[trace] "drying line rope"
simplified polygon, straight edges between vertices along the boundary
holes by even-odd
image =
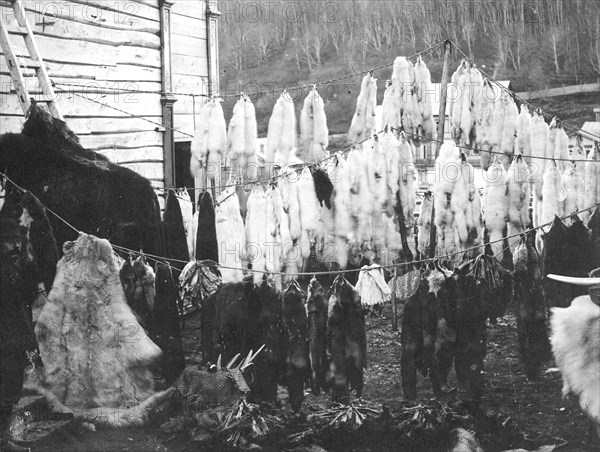
[[[366,271],[383,269],[394,268],[444,260],[506,240],[516,237],[523,237],[531,232],[553,224],[554,220],[525,230],[521,232],[506,236],[496,240],[484,243],[462,250],[430,258],[399,263],[390,264],[382,266],[377,266]],[[361,269],[356,269],[314,272],[295,272],[291,273],[283,272],[273,272],[251,269],[242,269],[251,273],[259,273],[277,276],[291,275],[296,276],[314,276],[337,275],[361,271]],[[189,261],[149,254],[139,251],[129,249],[115,244],[111,244],[113,248],[126,252],[133,255],[140,255],[160,263],[171,262],[189,264]],[[587,211],[600,207],[600,202],[589,207],[581,209],[558,218],[563,220]],[[81,235],[82,232],[69,223],[63,218],[40,202],[44,208],[55,216],[66,225],[74,231]],[[5,174],[0,171],[0,176],[24,193],[29,192],[14,182]],[[238,268],[216,264],[221,268],[239,270]]]
[[[528,101],[517,95],[516,93],[505,87],[498,81],[487,73],[480,67],[453,41],[449,40],[463,57],[467,61],[474,67],[475,67],[490,81],[497,85],[502,90],[514,98],[527,105],[535,110],[539,110],[542,114],[544,116],[551,120],[556,117],[559,121],[560,118],[548,114],[541,109],[536,107]],[[576,126],[574,126],[565,121],[560,122],[568,127],[567,128],[579,136],[582,132],[594,138],[594,141],[600,142],[600,136],[598,136],[589,132],[585,132]]]

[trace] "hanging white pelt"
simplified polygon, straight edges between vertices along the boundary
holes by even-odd
[[[485,226],[488,231],[490,242],[494,242],[491,246],[492,251],[497,260],[501,261],[503,245],[502,238],[508,214],[508,198],[506,195],[507,174],[499,159],[496,158],[494,162],[487,171],[484,198],[484,216]]]
[[[515,145],[515,139],[517,120],[519,113],[517,106],[511,96],[505,95],[502,99],[504,110],[504,118],[501,143],[499,150],[502,154],[500,158],[506,170],[510,167],[513,158]]]
[[[492,161],[492,155],[489,151],[493,149],[491,144],[492,136],[494,107],[498,102],[498,97],[496,97],[496,91],[490,81],[484,78],[481,96],[481,117],[477,121],[476,144],[481,147],[480,156],[481,167],[486,172]]]
[[[569,167],[569,163],[567,159],[569,158],[569,139],[561,123],[557,125],[554,154],[553,156],[555,160],[556,158],[557,165],[561,174]]]
[[[470,185],[472,182],[473,167],[467,162],[465,154],[461,153],[459,161],[459,173],[453,188],[450,201],[450,205],[454,218],[456,230],[459,238],[460,244],[466,249],[469,235],[467,224],[467,210],[469,202]]]
[[[194,136],[191,143],[190,171],[192,176],[199,178],[203,177],[202,172],[206,167],[206,159],[208,151],[208,144],[209,122],[212,101],[210,100],[203,104],[198,115]]]
[[[215,214],[216,232],[219,252],[218,254],[221,274],[223,283],[231,283],[240,282],[244,277],[243,273],[242,256],[246,249],[246,235],[244,226],[240,211],[239,200],[234,187],[229,187],[218,196],[216,202]]]
[[[358,142],[368,138],[374,130],[375,109],[377,100],[377,87],[376,80],[370,72],[363,77],[359,96],[358,94],[356,109],[350,127],[348,134],[349,141]]]
[[[463,100],[465,89],[465,79],[468,77],[467,72],[470,65],[464,60],[462,60],[457,69],[451,76],[451,83],[448,91],[449,117],[450,131],[451,135],[455,140],[458,143],[460,139],[460,127],[462,115]]]
[[[585,186],[584,193],[584,200],[582,208],[586,209],[600,202],[600,148],[597,144],[589,153],[584,168],[584,181]],[[587,225],[588,222],[593,212],[593,209],[581,213],[582,220]]]
[[[400,123],[409,134],[416,134],[418,125],[422,123],[421,114],[415,91],[415,69],[411,62],[405,57],[397,57],[394,61],[392,77],[393,92],[395,97],[394,103],[398,111],[399,119]]]
[[[559,170],[555,163],[551,163],[546,169],[543,177],[542,200],[542,205],[541,224],[551,223],[553,220],[555,215],[562,216],[564,212],[563,197],[562,178]],[[549,230],[550,226],[548,226],[542,229],[546,232]]]
[[[300,208],[300,218],[302,230],[300,239],[301,245],[302,257],[307,260],[310,255],[310,250],[311,244],[315,237],[316,232],[319,226],[320,218],[320,204],[316,194],[313,177],[308,167],[305,167],[302,171],[298,184],[298,200]]]
[[[527,165],[530,165],[531,161],[531,115],[526,104],[522,104],[520,112],[517,118],[516,127],[515,152],[516,155],[522,155]]]
[[[47,301],[38,319],[35,330],[44,367],[39,386],[44,387],[43,393],[57,402],[86,417],[85,410],[90,407],[101,407],[103,414],[111,417],[106,423],[116,426],[123,426],[144,422],[145,402],[153,399],[154,381],[150,368],[161,355],[161,351],[148,337],[127,304],[120,279],[118,259],[108,241],[82,233],[75,242],[66,242],[64,248],[65,256],[59,261],[55,280]],[[117,418],[112,416],[115,409],[131,417]],[[136,405],[137,415],[133,415],[126,410]]]
[[[494,102],[490,125],[490,132],[488,142],[493,152],[500,152],[500,148],[502,143],[504,128],[504,120],[506,109],[506,99],[508,96],[506,92],[502,91],[498,100]]]
[[[227,149],[227,128],[222,107],[219,100],[213,99],[203,105],[200,113],[199,124],[199,129],[196,134],[191,146],[191,154],[190,167],[192,175],[199,180],[203,186],[204,181],[201,179],[207,175],[204,172],[209,164],[220,163]]]
[[[298,193],[298,183],[300,175],[295,171],[288,167],[285,167],[282,171],[281,176],[279,179],[279,185],[282,196],[283,207],[289,218],[289,228],[291,238],[294,242],[300,238],[302,231]]]
[[[258,146],[257,129],[257,123],[256,119],[255,108],[250,99],[246,96],[245,100],[244,111],[245,116],[244,135],[244,157],[243,161],[245,172],[245,180],[249,180],[252,181],[257,179],[258,164],[257,163],[257,155],[256,155]]]
[[[254,284],[258,284],[262,281],[263,273],[266,269],[266,264],[264,256],[264,250],[267,240],[267,200],[266,195],[262,188],[255,188],[250,195],[247,201],[247,209],[245,229],[246,237],[246,248],[245,257],[251,265],[253,270],[258,270],[253,273]]]
[[[476,69],[469,67],[464,75],[464,84],[461,98],[462,104],[460,114],[460,142],[469,145],[474,122],[472,112],[473,92],[473,88],[471,80],[475,78],[472,74]]]
[[[399,189],[400,175],[400,156],[399,151],[400,141],[398,140],[393,132],[389,131],[379,135],[381,146],[384,151],[387,165],[387,173],[386,177],[387,185],[387,197],[388,201],[387,206],[387,212],[388,216],[393,216],[395,213],[395,208],[397,200],[397,193]]]
[[[246,102],[244,97],[242,96],[236,103],[233,108],[232,117],[229,123],[227,138],[228,148],[228,157],[230,162],[230,166],[234,168],[234,172],[238,177],[241,176],[241,172],[244,158],[245,148],[245,106]]]
[[[483,96],[484,79],[480,71],[476,67],[472,67],[470,77],[472,100],[471,98],[472,125],[473,129],[470,138],[470,143],[478,146],[482,142],[478,139],[479,129],[482,121],[484,101]]]
[[[367,265],[362,267],[356,284],[355,289],[360,295],[361,304],[364,306],[374,306],[381,305],[387,302],[391,301],[391,290],[384,278],[383,269],[377,264]]]
[[[382,127],[388,126],[394,129],[399,129],[401,124],[400,117],[400,108],[397,104],[398,97],[395,93],[395,87],[391,84],[385,88],[381,109],[381,123]]]
[[[418,102],[423,122],[423,136],[429,138],[433,138],[434,123],[432,111],[432,102],[436,93],[432,89],[431,78],[429,70],[419,54],[415,67],[415,83]]]
[[[402,242],[398,224],[396,217],[391,217],[386,215],[384,216],[385,234],[385,243],[387,254],[387,261],[382,261],[382,265],[386,265],[390,264],[401,257],[402,247]]]
[[[398,151],[399,173],[399,195],[405,221],[405,226],[407,230],[412,230],[414,223],[414,210],[416,206],[416,169],[414,163],[414,158],[413,149],[409,140],[402,134],[399,141]]]
[[[507,176],[507,192],[509,200],[507,234],[510,236],[524,232],[529,223],[529,207],[530,193],[529,172],[527,164],[521,155],[518,155],[512,163]],[[508,240],[512,253],[514,251],[519,242],[518,237],[514,237]]]
[[[547,163],[551,161],[545,160],[547,143],[549,133],[548,128],[540,111],[536,110],[533,114],[531,120],[530,146],[531,154],[531,164],[530,168],[533,194],[533,205],[534,209],[533,214],[533,221],[534,227],[538,227],[541,223],[541,212],[543,177]]]
[[[459,148],[451,144],[444,143],[440,149],[438,158],[436,160],[436,182],[433,189],[434,194],[435,212],[435,217],[434,219],[437,230],[437,238],[438,254],[445,255],[455,251],[454,214],[451,207],[451,198],[455,183],[459,179],[460,173]]]
[[[566,197],[564,201],[563,211],[567,215],[571,214],[581,209],[585,208],[585,183],[574,162],[571,162],[565,171],[562,176],[562,185],[566,192]]]
[[[334,213],[335,229],[336,259],[341,269],[346,268],[348,259],[348,242],[353,232],[353,222],[351,214],[351,173],[352,169],[344,158],[338,155],[336,167],[333,170],[336,174],[330,174],[330,179],[334,185],[332,197],[332,202]]]
[[[189,195],[188,190],[184,188],[176,192],[177,199],[181,210],[184,228],[186,235],[190,260],[193,260],[194,252],[192,247],[194,242],[192,237],[193,231],[193,204]]]
[[[370,189],[373,215],[384,211],[388,200],[387,169],[387,161],[385,151],[378,136],[376,134],[369,142],[371,148],[368,152],[368,158],[366,162],[368,166],[369,178],[369,185]]]
[[[268,125],[267,138],[265,148],[265,162],[272,170],[272,165],[276,160],[276,153],[281,149],[281,140],[284,124],[284,108],[285,100],[282,93],[274,105],[272,113],[270,117]]]
[[[279,187],[272,187],[267,190],[266,199],[267,197],[267,205],[266,214],[267,242],[263,248],[263,253],[266,263],[266,270],[271,273],[279,273],[282,269],[282,239],[281,230],[283,207],[283,203]],[[279,275],[274,275],[275,284],[278,290],[281,290],[281,279]]]
[[[418,235],[417,239],[418,243],[418,249],[422,256],[429,256],[430,239],[432,218],[431,219],[433,201],[431,192],[426,192],[420,206],[419,216],[417,221],[418,231]]]
[[[477,187],[473,182],[469,186],[469,201],[467,205],[466,217],[468,233],[468,247],[476,246],[481,244],[483,239],[483,220],[481,202],[481,198]],[[472,256],[480,254],[482,250],[476,249],[472,255]]]
[[[324,101],[317,91],[316,86],[313,86],[305,99],[301,114],[300,126],[301,130],[302,148],[302,160],[306,162],[315,162],[323,160],[326,156],[326,149],[328,145],[328,131]]]
[[[366,150],[355,148],[349,152],[346,162],[350,175],[350,210],[353,220],[353,231],[350,240],[355,243],[360,244],[371,241],[371,220],[372,208],[368,169],[368,155]]]

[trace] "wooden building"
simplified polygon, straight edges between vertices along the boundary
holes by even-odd
[[[194,183],[189,173],[190,144],[195,130],[194,114],[207,96],[218,92],[218,12],[215,0],[74,0],[55,2],[22,0],[27,16],[56,92],[57,104],[69,127],[80,137],[82,145],[105,155],[114,161],[135,170],[149,179],[155,187],[189,186]],[[25,119],[8,72],[6,62],[3,55],[0,59],[0,133],[19,132]],[[8,30],[16,28],[14,13],[9,6],[0,8],[1,19]],[[35,77],[26,78],[31,97],[42,96],[44,91]],[[27,55],[23,37],[13,34],[11,40],[18,54]],[[27,68],[28,57],[23,57],[20,62]],[[33,70],[24,69],[25,74],[34,74]]]

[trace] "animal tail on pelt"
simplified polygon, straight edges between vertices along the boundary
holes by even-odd
[[[38,385],[28,385],[27,389],[34,390],[44,397],[50,408],[54,412],[73,414],[75,418],[94,424],[97,428],[119,428],[140,427],[146,425],[149,421],[150,414],[156,409],[174,393],[175,388],[171,387],[163,391],[154,394],[138,405],[129,408],[117,407],[75,408],[70,408],[64,405],[53,392]]]
[[[581,296],[574,299],[568,308],[551,308],[551,339],[552,351],[563,378],[563,386],[562,391],[563,397],[571,393],[578,397],[581,409],[595,425],[600,435],[600,380],[597,375],[600,367],[600,306],[594,304],[589,296]]]

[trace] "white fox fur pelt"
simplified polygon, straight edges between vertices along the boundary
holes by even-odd
[[[422,58],[419,56],[415,65],[415,82],[417,97],[420,107],[421,114],[424,121],[432,118],[432,102],[434,94],[432,91],[430,72]]]
[[[399,119],[400,123],[408,133],[415,133],[417,125],[420,123],[420,114],[419,107],[414,94],[415,84],[415,69],[411,62],[405,57],[396,57],[393,64],[392,85],[394,88],[395,103],[398,110]]]
[[[399,231],[398,224],[396,217],[392,217],[385,215],[383,220],[385,228],[385,243],[387,254],[387,260],[386,264],[391,264],[395,259],[399,258],[402,250],[402,245],[401,236]]]
[[[324,101],[319,94],[315,86],[313,86],[305,99],[301,114],[300,126],[301,130],[302,148],[302,159],[306,162],[314,162],[322,160],[325,156],[326,149],[328,145],[328,130],[326,118]]]
[[[521,233],[526,229],[529,223],[529,206],[530,194],[529,171],[526,163],[522,156],[517,156],[513,161],[507,175],[507,189],[509,201],[507,233],[509,236]],[[515,237],[510,242],[511,251],[514,251],[519,242]]]
[[[414,227],[414,210],[416,206],[416,169],[414,163],[414,156],[410,141],[403,136],[400,137],[398,149],[399,176],[398,185],[400,201],[402,206],[406,227],[408,231]]]
[[[475,129],[474,139],[475,145],[481,145],[481,140],[478,136],[483,117],[483,105],[484,107],[483,91],[484,81],[481,72],[474,66],[471,70],[471,79],[470,77],[472,93],[472,105],[473,125]]]
[[[368,152],[368,158],[365,160],[368,166],[369,184],[372,202],[372,210],[375,215],[384,211],[388,199],[387,168],[387,161],[386,154],[379,137],[375,136],[370,141],[371,148]]]
[[[515,139],[517,120],[519,113],[517,106],[511,96],[507,95],[502,100],[504,108],[504,118],[502,134],[502,138],[499,150],[502,154],[500,157],[506,171],[510,166],[513,158],[515,145]]]
[[[349,167],[350,175],[350,211],[352,215],[354,224],[353,231],[354,240],[361,243],[371,239],[371,223],[372,205],[371,201],[372,197],[370,190],[367,159],[368,157],[367,151],[363,148],[350,150],[346,163]]]
[[[393,132],[384,132],[380,137],[381,146],[385,152],[386,161],[387,163],[387,173],[386,177],[387,185],[387,196],[388,200],[387,209],[388,216],[394,215],[397,198],[397,193],[399,189],[400,175],[400,158],[399,149],[400,143]]]
[[[537,111],[532,114],[531,123],[530,143],[531,157],[531,165],[530,169],[532,181],[532,186],[535,195],[534,200],[542,201],[542,194],[543,177],[546,166],[550,161],[545,159],[548,136],[548,126],[544,120],[543,116]],[[534,217],[534,226],[538,227],[541,214],[540,209]]]
[[[374,115],[376,103],[376,91],[377,89],[376,80],[371,73],[367,73],[363,78],[359,95],[358,94],[356,109],[352,119],[348,135],[349,140],[355,142],[361,141],[369,136],[373,132],[374,124]]]
[[[481,145],[489,145],[491,130],[492,115],[494,110],[494,106],[497,100],[496,92],[493,85],[486,79],[484,79],[481,91],[481,107],[480,105],[481,112],[481,116],[478,120],[477,131],[476,144]],[[487,162],[488,166],[491,162],[491,159]],[[484,170],[488,170],[485,166]]]
[[[464,85],[467,69],[467,64],[463,59],[457,69],[451,76],[451,83],[448,90],[448,97],[450,121],[451,136],[456,139],[460,136],[460,125],[463,101]]]
[[[335,176],[331,173],[330,178],[334,183],[332,206],[333,207],[335,226],[335,239],[336,259],[341,268],[346,268],[348,259],[348,241],[353,231],[353,221],[350,208],[351,168],[342,157],[338,157],[335,172]]]
[[[208,151],[208,143],[209,123],[211,108],[211,101],[207,101],[201,108],[198,117],[198,125],[195,131],[191,144],[191,152],[190,167],[191,175],[197,178],[201,177],[201,170],[206,167],[206,159]]]
[[[551,223],[555,215],[563,216],[564,212],[563,200],[559,200],[559,195],[563,188],[562,185],[562,178],[558,167],[552,162],[546,169],[543,177],[542,200],[542,209],[540,223],[541,224]],[[549,224],[547,227],[543,228],[545,231],[549,230],[550,226]]]
[[[451,205],[451,199],[455,184],[460,177],[461,172],[459,158],[459,148],[445,142],[440,149],[438,158],[436,160],[436,180],[433,191],[434,193],[435,215],[434,220],[437,230],[437,240],[438,254],[444,255],[454,251],[455,236],[454,231],[454,214]]]
[[[530,165],[531,161],[531,138],[530,134],[531,130],[531,115],[526,104],[522,104],[516,123],[515,155],[522,155],[527,165]]]
[[[191,174],[198,179],[204,176],[203,172],[209,163],[220,163],[221,159],[225,154],[227,149],[227,127],[225,121],[223,110],[219,101],[213,99],[207,102],[201,109],[199,121],[200,124],[191,146],[191,152],[192,156],[190,164]]]
[[[228,157],[234,162],[238,162],[243,158],[245,150],[245,124],[246,120],[245,115],[245,106],[246,102],[244,97],[240,97],[234,106],[231,119],[229,123],[227,139],[228,145]]]
[[[256,154],[258,146],[257,141],[257,125],[255,107],[249,98],[247,98],[244,107],[245,120],[244,133],[244,152],[246,159]]]
[[[219,264],[223,266],[220,270],[223,282],[228,283],[240,282],[244,277],[243,272],[242,255],[246,248],[246,238],[244,225],[240,211],[239,200],[234,188],[230,186],[218,196],[215,211],[215,218],[218,247]]]
[[[554,158],[554,154],[556,149],[556,144],[558,128],[557,118],[555,116],[551,121],[548,128],[547,142],[545,158],[549,159]],[[551,164],[551,160],[547,160],[546,169]]]
[[[120,279],[120,261],[107,240],[81,233],[76,241],[64,243],[63,249],[65,254],[58,264],[54,283],[35,327],[40,355],[44,363],[41,386],[57,397],[59,402],[70,408],[84,409],[90,406],[125,409],[141,403],[154,393],[154,380],[150,367],[163,354],[158,346],[153,343],[139,324],[133,312],[127,303]]]
[[[569,138],[567,134],[562,126],[557,128],[556,135],[555,149],[554,153],[554,157],[561,172],[562,173],[568,168],[569,164],[568,160],[569,156]]]
[[[397,103],[397,97],[395,93],[395,88],[392,84],[386,88],[384,93],[381,110],[381,122],[383,127],[387,125],[395,129],[399,129],[401,124],[400,117],[400,108]]]
[[[454,216],[455,227],[461,244],[464,248],[468,241],[468,228],[466,215],[469,202],[469,196],[471,180],[471,175],[473,171],[472,166],[467,162],[464,153],[460,160],[459,174],[453,188],[450,200],[450,207]]]
[[[568,308],[551,308],[551,339],[552,350],[563,381],[562,394],[564,398],[571,393],[578,398],[581,409],[594,424],[600,436],[600,379],[598,374],[600,367],[600,307],[592,302],[590,296],[581,296],[574,299]]]
[[[571,162],[565,171],[562,176],[562,185],[566,192],[563,209],[564,213],[568,215],[586,207],[585,204],[585,186],[584,181],[581,175],[577,170],[575,164]]]
[[[597,148],[592,148],[588,155],[587,160],[584,165],[584,200],[582,208],[587,208],[592,206],[600,201],[600,153]],[[581,214],[582,221],[587,224],[594,210],[589,210]]]
[[[281,230],[283,207],[283,203],[279,187],[272,187],[267,190],[267,208],[266,212],[267,218],[267,233],[266,235],[268,243],[263,249],[263,253],[266,263],[266,270],[272,273],[276,273],[282,271],[282,237]],[[280,283],[280,278],[276,277],[276,284]]]
[[[431,216],[432,212],[433,200],[431,195],[425,195],[425,196],[421,203],[419,215],[417,222],[418,228],[418,235],[417,239],[418,243],[418,249],[423,256],[428,256],[430,244],[430,239],[432,218]]]
[[[479,192],[479,190],[473,182],[469,186],[469,195],[466,213],[466,220],[469,238],[467,247],[470,247],[478,245],[482,243],[483,235],[483,221],[481,203],[481,198]]]
[[[246,235],[246,258],[251,265],[253,270],[258,270],[253,273],[254,284],[258,284],[262,281],[263,273],[266,269],[266,264],[264,256],[265,243],[267,242],[267,198],[263,188],[257,188],[252,191],[247,201],[247,208],[245,229]]]
[[[471,109],[472,107],[473,95],[473,91],[471,83],[472,76],[471,74],[472,68],[468,68],[462,78],[464,79],[461,99],[462,103],[460,111],[461,116],[460,119],[459,131],[460,135],[459,137],[461,142],[466,144],[470,144],[470,137],[473,126],[473,118]]]
[[[502,92],[499,97],[497,97],[492,111],[490,133],[488,141],[493,151],[500,152],[500,149],[502,142],[504,127],[504,122],[506,110],[505,106],[506,104],[506,98],[508,95],[504,92]]]
[[[297,195],[300,208],[300,217],[302,230],[307,232],[314,233],[317,229],[320,218],[320,204],[317,197],[312,175],[308,167],[305,167],[302,171],[298,183]]]
[[[267,164],[275,162],[276,154],[280,151],[284,124],[284,103],[286,102],[282,94],[277,100],[274,105],[273,110],[268,123],[267,138],[265,148],[265,161]]]
[[[507,174],[503,166],[497,158],[486,172],[486,181],[484,197],[484,216],[485,226],[488,231],[490,242],[496,242],[491,244],[491,248],[493,253],[498,260],[502,259],[502,251],[503,245],[502,241],[498,241],[503,237],[503,232],[506,225],[508,214],[508,201],[506,184],[507,182]]]
[[[220,156],[224,156],[227,148],[227,128],[223,110],[220,101],[216,100],[210,101],[211,107],[209,119],[209,129],[207,143],[207,150],[209,154],[217,154]]]
[[[298,185],[300,175],[295,171],[288,167],[287,167],[282,170],[281,176],[279,179],[279,185],[282,196],[282,202],[284,210],[288,215],[289,219],[289,229],[292,241],[294,242],[300,238],[302,230],[300,216],[300,207],[298,199]]]

